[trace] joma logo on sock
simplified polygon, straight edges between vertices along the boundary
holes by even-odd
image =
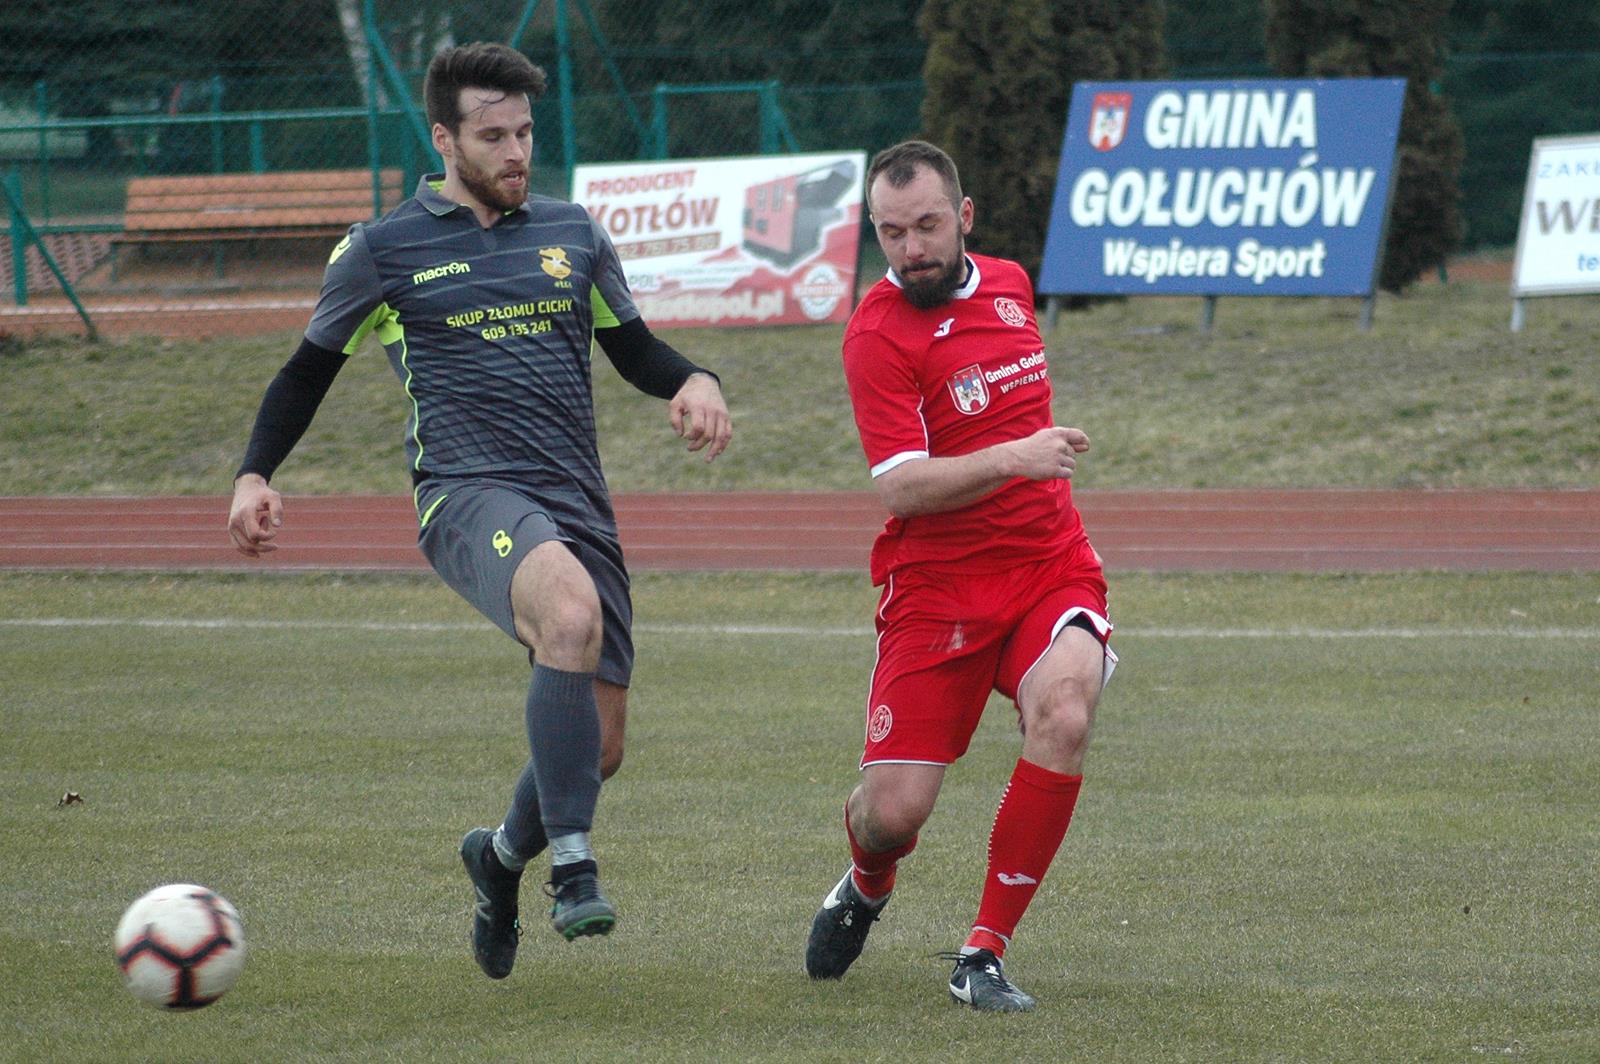
[[[1039,883],[1036,879],[1024,873],[1009,874],[1003,873],[997,873],[997,877],[1002,884],[1009,886],[1032,885]]]

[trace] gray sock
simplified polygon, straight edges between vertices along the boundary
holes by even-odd
[[[515,786],[511,804],[502,824],[495,834],[493,841],[497,855],[504,866],[512,870],[520,870],[547,847],[547,839],[540,815],[536,777],[531,758],[524,766]]]
[[[525,716],[532,753],[531,767],[537,792],[537,809],[547,839],[591,830],[601,784],[599,765],[601,742],[599,715],[594,696],[594,673],[568,672],[536,664],[529,692]]]

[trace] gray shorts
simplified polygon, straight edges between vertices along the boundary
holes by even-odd
[[[593,579],[603,612],[603,642],[597,675],[600,679],[625,687],[630,683],[634,652],[631,636],[632,611],[628,577],[613,522],[578,501],[508,481],[478,478],[430,478],[418,489],[419,548],[445,582],[511,637],[517,639],[510,597],[513,574],[529,551],[551,540],[566,543]]]

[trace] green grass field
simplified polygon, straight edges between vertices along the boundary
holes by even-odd
[[[813,985],[800,970],[810,915],[847,860],[839,819],[859,751],[874,596],[863,575],[641,574],[636,580],[639,654],[626,765],[603,798],[596,844],[623,921],[612,938],[568,945],[541,925],[534,895],[518,971],[502,984],[483,979],[468,955],[469,891],[454,850],[464,829],[499,817],[522,754],[523,656],[432,576],[11,574],[0,573],[0,964],[0,1060],[90,1062],[617,1060],[1403,1062],[1600,1060],[1600,793],[1592,778],[1600,756],[1600,574],[1111,575],[1122,665],[1103,703],[1079,816],[1008,957],[1010,974],[1043,1002],[1030,1017],[975,1017],[948,1004],[936,952],[957,946],[976,906],[986,832],[1019,744],[1009,709],[997,701],[958,767],[866,955],[841,984]],[[1088,429],[1096,446],[1079,468],[1080,487],[1333,486],[1594,487],[1600,467],[1600,300],[1535,301],[1526,333],[1509,334],[1502,287],[1451,283],[1380,300],[1375,329],[1360,332],[1353,301],[1224,300],[1207,335],[1195,300],[1136,300],[1063,316],[1049,339],[1060,420]],[[26,342],[0,337],[0,494],[226,492],[260,394],[295,340]],[[839,327],[671,334],[673,342],[722,373],[739,428],[733,449],[709,469],[668,438],[660,404],[631,393],[601,361],[595,379],[603,455],[617,490],[866,488],[838,368]],[[122,908],[151,885],[203,881],[240,906],[252,952],[241,983],[222,1003],[193,1015],[160,1015],[122,992],[109,941]],[[285,492],[401,492],[401,391],[380,355],[368,349],[342,374],[312,430],[275,481]]]
[[[947,1060],[1244,1061],[1590,1061],[1600,1058],[1599,792],[1600,575],[1119,576],[1113,589],[1123,663],[1103,702],[1079,816],[1008,957],[1011,976],[1042,1000],[1028,1017],[977,1017],[947,1002],[937,951],[957,945],[975,906],[987,826],[1019,744],[1009,708],[996,701],[945,793],[862,960],[840,984],[814,985],[801,972],[801,942],[816,904],[847,861],[838,816],[859,749],[873,591],[853,575],[641,575],[637,581],[640,650],[626,766],[604,793],[596,842],[622,921],[613,937],[567,944],[543,926],[532,898],[518,971],[502,984],[483,979],[468,955],[469,890],[454,850],[464,829],[498,818],[518,764],[526,665],[508,642],[431,577],[11,574],[1,577],[0,939],[6,1060],[31,1061]],[[151,885],[178,879],[206,882],[240,906],[251,951],[242,981],[221,1003],[193,1015],[161,1015],[123,993],[109,944],[121,908]],[[55,807],[69,789],[85,803]]]

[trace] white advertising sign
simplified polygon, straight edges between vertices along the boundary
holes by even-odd
[[[1590,293],[1600,291],[1600,133],[1577,136],[1538,138],[1533,143],[1513,270],[1512,293],[1515,297]]]
[[[640,312],[651,327],[798,324],[846,321],[852,309],[859,247],[865,153],[857,152],[712,159],[681,159],[585,165],[574,168],[572,195],[611,236]]]

